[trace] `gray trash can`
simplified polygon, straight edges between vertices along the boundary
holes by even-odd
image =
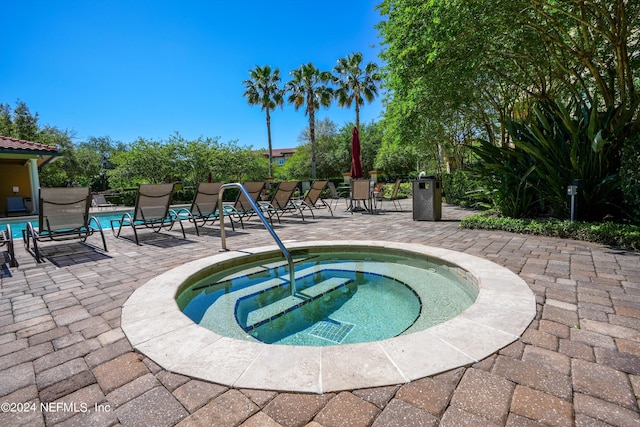
[[[418,220],[439,221],[441,218],[442,204],[442,185],[441,180],[433,178],[426,178],[413,181],[413,220]]]

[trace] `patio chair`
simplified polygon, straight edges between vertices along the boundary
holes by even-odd
[[[0,230],[0,247],[7,246],[7,250],[9,259],[9,267],[15,267],[18,265],[15,256],[13,239],[10,225],[6,224],[6,230]]]
[[[340,199],[344,198],[345,202],[345,206],[348,207],[348,200],[349,196],[348,192],[346,192],[342,193],[338,191],[334,183],[330,181],[327,184],[327,185],[330,191],[331,203],[333,205],[334,200],[335,202],[334,210],[338,204]]]
[[[401,182],[401,180],[397,179],[395,183],[392,191],[390,195],[384,195],[379,199],[382,207],[382,202],[385,201],[389,201],[393,202],[394,207],[396,211],[400,211],[400,203],[398,197],[398,193]]]
[[[203,182],[198,184],[190,209],[184,208],[177,211],[177,215],[181,219],[183,218],[194,224],[197,235],[199,236],[199,228],[203,227],[208,224],[212,224],[220,218],[218,206],[220,188],[222,183],[208,183]],[[235,231],[234,222],[229,217],[233,230]],[[223,216],[229,216],[223,212]]]
[[[41,188],[39,194],[39,226],[36,227],[29,221],[23,235],[25,245],[29,251],[31,243],[37,262],[42,261],[38,242],[51,241],[60,241],[77,239],[85,243],[87,238],[95,232],[99,232],[101,236],[104,250],[108,251],[103,231],[99,221],[94,217],[88,215],[91,202],[90,188],[86,187],[82,188],[62,187],[64,188]]]
[[[111,220],[112,231],[115,237],[119,238],[123,227],[130,226],[133,230],[136,244],[140,245],[138,237],[137,230],[146,228],[158,233],[163,229],[171,230],[176,222],[179,224],[184,238],[186,237],[182,222],[176,213],[170,207],[174,189],[174,184],[140,184],[138,190],[133,214],[128,212],[124,214],[121,219]]]
[[[233,222],[233,216],[240,222],[241,226],[244,230],[244,219],[249,220],[255,213],[255,212],[249,201],[242,192],[239,191],[235,201],[233,204],[224,205],[225,213]],[[265,182],[245,182],[243,185],[255,203],[258,204],[261,196],[265,187]]]
[[[314,181],[300,204],[301,209],[309,208],[313,218],[316,219],[313,210],[327,207],[332,217],[333,213],[330,205],[325,202],[321,197],[323,192],[327,186],[328,181]]]
[[[23,197],[7,197],[6,202],[6,216],[17,215],[28,215],[29,211],[25,204]]]
[[[291,200],[294,192],[298,186],[299,182],[295,181],[279,182],[276,192],[270,201],[271,202],[260,202],[260,205],[264,213],[268,213],[270,220],[274,215],[280,223],[280,217],[285,214],[291,212],[299,212],[304,222],[304,215],[300,206]]]
[[[111,208],[115,209],[116,205],[106,200],[104,194],[95,194],[93,195],[92,196],[92,206],[100,209],[105,208],[111,207]]]
[[[351,204],[350,208],[352,215],[354,211],[364,210],[371,212],[372,207],[371,204],[371,193],[372,195],[371,186],[371,181],[367,179],[353,179],[352,182],[352,189]],[[354,206],[354,202],[362,203],[364,205],[364,209]],[[369,206],[366,206],[368,202]]]

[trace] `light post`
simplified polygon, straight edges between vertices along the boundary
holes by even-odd
[[[578,186],[576,182],[576,180],[574,180],[572,184],[574,185],[571,185],[567,186],[567,195],[571,196],[570,209],[570,221],[572,222],[574,221],[575,213],[575,197],[577,196],[578,192]]]

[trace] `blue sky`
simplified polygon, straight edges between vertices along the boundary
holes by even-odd
[[[381,18],[375,8],[379,0],[232,0],[136,1],[0,0],[0,103],[8,103],[13,109],[18,98],[26,103],[32,114],[39,113],[39,124],[75,131],[77,143],[91,137],[109,136],[114,140],[127,143],[139,138],[165,140],[176,131],[186,138],[219,137],[222,142],[238,140],[240,144],[261,148],[268,146],[265,116],[260,107],[247,105],[242,82],[255,65],[279,67],[284,81],[289,80],[289,71],[311,61],[321,70],[331,70],[338,59],[354,52],[362,52],[366,63],[372,61],[381,65],[379,32],[373,27]],[[295,147],[308,121],[302,108],[296,112],[290,104],[272,114],[272,135],[274,148]],[[355,110],[334,105],[317,113],[317,119],[329,118],[340,126],[355,119]],[[361,122],[379,119],[383,109],[381,97],[361,110]]]

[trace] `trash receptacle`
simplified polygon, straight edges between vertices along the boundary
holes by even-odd
[[[413,182],[413,220],[418,220],[439,221],[441,218],[442,202],[442,189],[441,180],[433,178],[426,178],[417,180]]]

